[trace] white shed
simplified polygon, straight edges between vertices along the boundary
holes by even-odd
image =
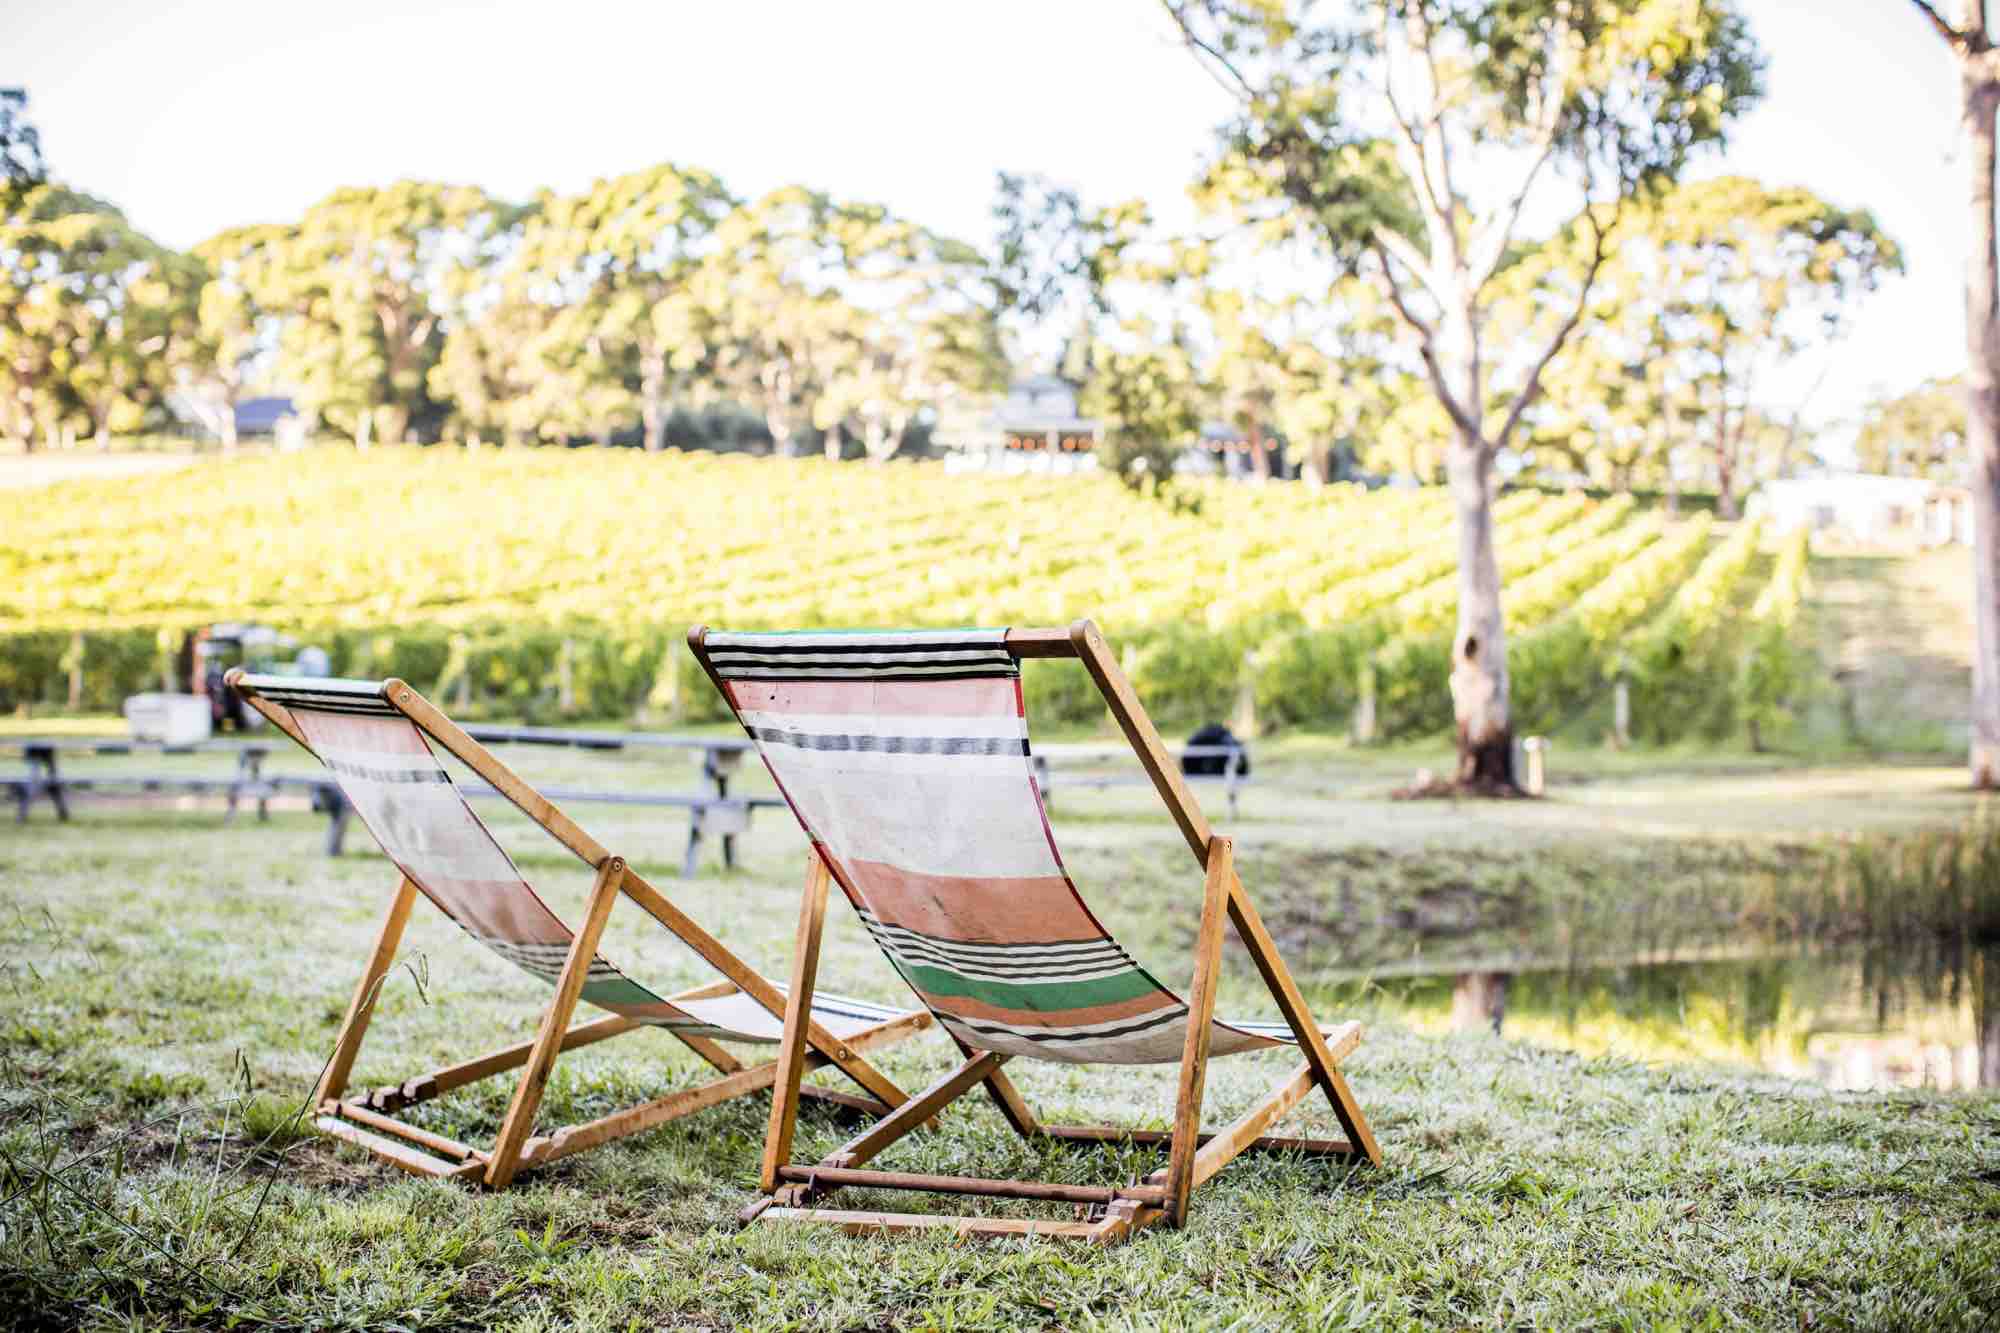
[[[1935,545],[1971,542],[1971,499],[1965,490],[1920,478],[1841,474],[1767,481],[1750,497],[1749,512],[1765,515],[1782,528],[1804,527],[1870,543]]]

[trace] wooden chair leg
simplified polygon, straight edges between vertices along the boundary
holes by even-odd
[[[1279,1007],[1292,1030],[1316,1082],[1326,1097],[1349,1139],[1375,1166],[1382,1163],[1381,1151],[1304,1000],[1239,879],[1232,870],[1230,878],[1230,916]]]
[[[344,1091],[372,1017],[383,979],[392,966],[417,893],[414,883],[404,875],[384,917],[375,945],[349,1005],[334,1050],[312,1099],[315,1107],[339,1098]]]
[[[601,862],[584,919],[573,936],[571,947],[553,999],[544,1016],[534,1048],[523,1069],[486,1172],[486,1183],[493,1188],[506,1187],[516,1173],[523,1144],[528,1138],[545,1084],[551,1073],[611,909],[621,889],[626,866],[623,858],[612,856]]]
[[[1233,843],[1220,836],[1210,841],[1203,910],[1195,947],[1195,961],[1168,1170],[1166,1209],[1171,1226],[1184,1227],[1194,1179],[1194,1163],[1199,1139],[1222,940],[1233,873]]]
[[[808,1029],[822,937],[830,875],[816,847],[810,854],[793,955],[793,965],[786,999],[784,1025],[773,1088],[773,1099],[759,1179],[766,1195],[776,1190],[779,1184],[779,1168],[790,1161],[808,1042]]]
[[[997,1064],[983,1079],[983,1085],[996,1108],[1011,1127],[1024,1138],[1031,1138],[1043,1132],[1040,1123],[1023,1096]],[[953,1034],[948,1033],[966,1061],[976,1059],[982,1053]]]

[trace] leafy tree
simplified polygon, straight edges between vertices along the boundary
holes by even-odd
[[[1542,402],[1535,410],[1538,443],[1556,441],[1572,461],[1621,489],[1642,471],[1650,482],[1667,480],[1666,455],[1685,441],[1699,443],[1724,517],[1735,517],[1744,480],[1780,471],[1797,430],[1758,406],[1782,372],[1842,334],[1857,296],[1903,265],[1899,250],[1867,211],[1843,209],[1800,187],[1770,187],[1744,177],[1723,177],[1680,186],[1629,211],[1617,250],[1602,265],[1584,330],[1551,368]],[[1508,278],[1558,265],[1576,269],[1590,262],[1588,246],[1559,241],[1520,261]]]
[[[836,427],[850,426],[872,460],[884,461],[895,453],[920,413],[945,411],[960,397],[1004,388],[1006,364],[993,304],[983,291],[989,274],[985,259],[969,246],[875,210],[849,208],[831,220],[844,259],[841,292],[850,312],[824,362],[827,380],[814,408],[814,424],[829,433],[829,455],[837,448]]]
[[[598,181],[579,196],[549,201],[529,231],[522,258],[525,271],[552,288],[564,305],[554,317],[548,351],[560,363],[586,374],[588,399],[623,418],[639,420],[647,450],[664,448],[667,421],[675,398],[685,396],[705,360],[707,327],[688,290],[696,268],[713,253],[712,232],[736,203],[718,178],[702,170],[663,165]]]
[[[261,225],[227,230],[195,246],[194,254],[207,265],[208,278],[199,295],[198,316],[203,355],[187,369],[195,400],[226,450],[236,446],[235,408],[260,361],[266,356],[275,337],[274,317],[258,305],[253,293],[267,288],[271,278],[263,269],[272,262],[285,229]]]
[[[700,320],[717,384],[761,413],[778,456],[794,456],[804,433],[818,422],[835,425],[839,415],[833,404],[821,408],[819,398],[859,364],[870,315],[846,295],[867,267],[906,238],[906,228],[875,206],[843,204],[804,187],[785,187],[736,208],[715,228],[715,252],[692,275],[690,311]]]
[[[540,437],[560,438],[574,421],[575,381],[551,366],[547,351],[555,312],[509,286],[473,317],[456,323],[446,337],[437,362],[426,373],[431,396],[451,403],[456,426],[468,439],[495,438],[504,445],[519,445]]]
[[[36,428],[50,444],[81,426],[106,446],[115,431],[136,429],[162,402],[176,366],[197,353],[195,306],[203,275],[200,263],[157,244],[131,227],[116,207],[55,184],[10,190],[0,224],[0,362],[9,404],[5,426],[30,444]]]
[[[1909,1],[1950,50],[1960,79],[1962,129],[1966,139],[1972,245],[1965,280],[1968,366],[1965,381],[1974,535],[1974,608],[1975,646],[1969,759],[1974,785],[1986,790],[2000,785],[2000,236],[1995,217],[1995,173],[2000,161],[2000,144],[1996,144],[1996,112],[2000,112],[2000,54],[1989,24],[1987,0],[1961,0],[1958,23],[1949,22],[1929,0]]]
[[[1183,327],[1176,325],[1162,331],[1145,318],[1135,318],[1093,345],[1089,377],[1079,400],[1080,410],[1104,423],[1098,457],[1103,466],[1135,490],[1158,497],[1183,510],[1194,505],[1173,483],[1173,467],[1187,443],[1199,435],[1206,390]]]
[[[1967,472],[1968,412],[1963,377],[1930,379],[1902,394],[1876,399],[1865,406],[1855,445],[1861,469],[1874,474],[1920,477],[1961,484]]]
[[[1457,509],[1460,597],[1450,679],[1459,738],[1459,781],[1470,786],[1511,786],[1512,727],[1492,502],[1495,457],[1513,442],[1547,367],[1581,323],[1622,200],[1677,173],[1692,152],[1715,141],[1758,93],[1760,67],[1747,27],[1728,0],[1354,0],[1313,7],[1264,0],[1163,0],[1193,54],[1236,100],[1239,111],[1202,186],[1207,201],[1259,226],[1313,239],[1339,268],[1368,276],[1389,299],[1453,429],[1447,458]],[[1486,333],[1495,277],[1510,258],[1524,216],[1559,208],[1591,239],[1592,261],[1575,282],[1552,281],[1537,292],[1534,338],[1495,345]]]
[[[47,178],[46,162],[42,154],[39,131],[27,118],[28,93],[22,88],[0,88],[0,189],[24,188],[44,183]]]
[[[473,188],[405,180],[383,188],[342,188],[309,209],[299,223],[267,233],[257,262],[245,270],[257,280],[249,294],[259,307],[281,318],[275,373],[297,388],[305,405],[365,445],[374,437],[393,442],[404,439],[413,420],[437,411],[427,391],[429,372],[441,353],[453,295],[464,291],[453,275],[486,263],[490,246],[514,224],[517,212]]]

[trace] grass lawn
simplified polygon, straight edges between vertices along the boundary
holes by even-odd
[[[871,1239],[733,1224],[752,1191],[766,1102],[752,1097],[529,1174],[503,1195],[413,1180],[331,1141],[287,1128],[329,1047],[394,874],[372,850],[324,860],[317,818],[284,810],[267,826],[163,808],[85,804],[73,824],[0,825],[0,1320],[18,1327],[222,1326],[232,1318],[290,1327],[1310,1328],[1517,1325],[1973,1328],[2000,1321],[2000,1096],[1847,1093],[1714,1066],[1589,1059],[1485,1035],[1428,1035],[1367,1007],[1330,1012],[1344,976],[1415,947],[1475,953],[1525,944],[1559,908],[1569,921],[1632,922],[1664,900],[1697,915],[1730,885],[1784,868],[1830,834],[1962,820],[1974,809],[1958,769],[1791,769],[1763,757],[1574,755],[1550,801],[1458,806],[1383,798],[1428,752],[1355,755],[1306,738],[1271,747],[1235,821],[1245,876],[1322,1011],[1371,1020],[1349,1076],[1388,1154],[1382,1171],[1244,1157],[1197,1194],[1192,1225],[1102,1253],[1046,1243]],[[546,994],[420,904],[355,1079],[385,1083],[529,1034]],[[1059,793],[1054,810],[1071,868],[1113,929],[1176,985],[1185,983],[1201,880],[1142,790]],[[675,880],[682,824],[626,810],[579,806],[571,812],[766,972],[782,974],[793,928],[803,844],[784,818],[760,815],[738,872]],[[1159,1164],[1149,1154],[1026,1147],[974,1098],[891,1152],[881,1166],[1118,1184]],[[566,1057],[544,1102],[543,1125],[582,1119],[699,1078],[705,1069],[659,1033],[643,1032]],[[1016,1062],[1009,1071],[1049,1119],[1163,1126],[1172,1107],[1173,1069],[1084,1071]],[[604,953],[667,986],[707,980],[691,956],[627,906],[614,913]],[[878,1000],[904,999],[888,967],[836,902],[821,984]],[[532,881],[573,920],[588,877],[521,821],[485,805]],[[1275,1055],[1219,1060],[1210,1071],[1209,1118],[1233,1116],[1289,1068]],[[510,1087],[497,1081],[426,1106],[410,1118],[455,1136],[491,1135]],[[880,1058],[906,1088],[936,1077],[955,1053],[928,1033]],[[538,782],[607,776],[604,758],[516,750],[507,757]],[[1247,959],[1231,946],[1222,1013],[1268,1014]],[[820,1155],[851,1130],[809,1110],[799,1153]],[[1411,902],[1444,902],[1450,931],[1397,929]],[[614,781],[685,790],[693,772],[657,766]],[[1289,1133],[1337,1134],[1325,1107],[1307,1101]],[[926,1197],[853,1194],[843,1206],[924,1207]]]

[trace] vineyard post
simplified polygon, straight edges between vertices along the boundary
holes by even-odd
[[[1629,677],[1622,657],[1615,679],[1613,701],[1614,712],[1613,729],[1613,746],[1619,749],[1627,748],[1631,742],[1631,710]]]
[[[1546,780],[1546,756],[1549,746],[1548,740],[1540,736],[1529,736],[1522,742],[1525,759],[1525,776],[1524,789],[1528,795],[1538,797],[1544,795]]]
[[[1373,744],[1377,735],[1377,668],[1372,656],[1362,663],[1359,679],[1359,689],[1353,723],[1354,740],[1358,744]]]

